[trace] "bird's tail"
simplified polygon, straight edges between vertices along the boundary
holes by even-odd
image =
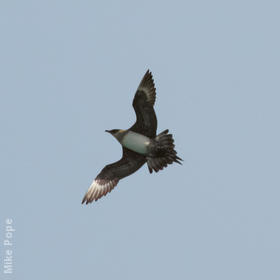
[[[150,154],[147,158],[147,162],[150,174],[153,170],[157,172],[165,167],[167,167],[168,164],[172,164],[174,162],[181,164],[182,159],[181,158],[177,156],[177,153],[174,148],[175,147],[174,142],[174,138],[173,140],[172,134],[168,134],[168,130],[169,129],[165,130],[155,137],[154,141],[156,142],[155,148],[151,155]]]

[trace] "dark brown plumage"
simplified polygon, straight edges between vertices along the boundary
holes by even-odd
[[[153,107],[156,99],[156,90],[151,72],[148,70],[145,74],[138,87],[133,100],[133,104],[132,104],[136,114],[136,123],[123,134],[123,130],[113,130],[107,131],[117,138],[119,142],[123,145],[122,140],[127,135],[133,134],[129,139],[136,139],[140,144],[142,150],[147,148],[147,154],[142,154],[134,151],[123,146],[123,155],[119,161],[105,166],[92,183],[84,197],[82,202],[87,204],[97,200],[108,193],[118,184],[119,180],[135,172],[147,162],[150,173],[153,171],[157,172],[173,162],[180,163],[180,159],[174,149],[174,141],[172,135],[166,130],[156,136],[157,124],[157,118]],[[145,146],[148,141],[147,147]]]

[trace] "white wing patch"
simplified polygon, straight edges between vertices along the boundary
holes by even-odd
[[[95,200],[96,201],[103,196],[104,196],[109,192],[117,185],[119,180],[117,179],[110,180],[104,179],[95,179],[92,183],[84,197],[82,203],[86,202],[86,204],[90,203]]]
[[[147,98],[147,101],[153,105],[154,105],[156,97],[156,91],[153,78],[152,75],[152,73],[148,70],[144,76],[138,87],[137,91],[143,91],[145,94]]]

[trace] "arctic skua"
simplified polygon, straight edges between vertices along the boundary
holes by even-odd
[[[119,129],[105,130],[115,137],[122,146],[123,154],[121,159],[114,163],[105,166],[93,181],[81,202],[87,204],[97,200],[108,193],[118,184],[119,180],[130,175],[135,172],[146,163],[150,173],[161,170],[174,162],[181,164],[182,159],[178,157],[175,148],[173,137],[167,129],[157,135],[157,118],[153,107],[156,99],[156,91],[152,74],[148,69],[138,87],[133,100],[133,105],[136,115],[136,122],[132,127],[126,130]]]

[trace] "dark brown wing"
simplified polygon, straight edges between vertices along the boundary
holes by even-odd
[[[123,154],[122,158],[118,161],[112,164],[106,165],[94,180],[88,190],[83,199],[82,204],[85,202],[87,204],[97,200],[103,196],[104,196],[109,192],[117,185],[119,180],[125,177],[130,175],[139,169],[146,161],[145,156],[136,153],[125,148],[123,148]]]
[[[152,73],[148,70],[145,74],[142,80],[139,85],[134,97],[133,104],[134,109],[136,114],[136,123],[129,129],[135,132],[142,134],[153,139],[156,135],[157,125],[157,120],[155,112],[153,107],[155,102],[156,96],[156,91],[152,75]]]

